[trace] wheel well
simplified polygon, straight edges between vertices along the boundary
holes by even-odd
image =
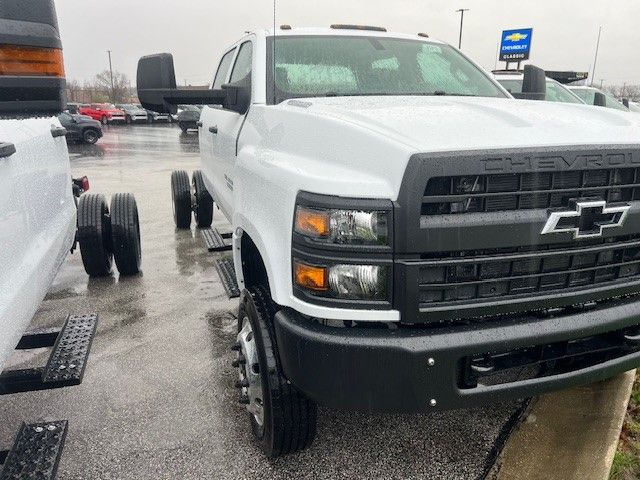
[[[245,288],[256,286],[263,286],[269,289],[269,283],[266,268],[260,252],[251,238],[247,233],[243,233],[241,240],[241,249],[242,269],[244,280]]]

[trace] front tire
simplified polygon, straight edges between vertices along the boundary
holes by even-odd
[[[201,171],[197,170],[193,172],[192,181],[195,197],[195,204],[194,213],[196,224],[199,228],[208,228],[212,225],[214,202],[212,197],[206,188]]]
[[[141,240],[137,205],[133,194],[127,193],[118,193],[113,196],[111,202],[111,219],[112,245],[113,253],[116,265],[121,275],[127,276],[139,273],[141,262]]]
[[[192,211],[191,202],[191,192],[189,178],[187,172],[183,170],[173,171],[171,177],[172,201],[174,222],[177,228],[182,229],[189,229],[191,224],[191,215]]]
[[[111,246],[111,232],[108,206],[105,197],[100,194],[85,194],[80,197],[77,215],[78,220],[77,233],[83,265],[87,274],[93,277],[106,276],[111,272],[113,258]]]
[[[272,326],[276,308],[267,290],[262,287],[252,287],[242,293],[238,318],[238,357],[234,363],[238,368],[242,403],[246,404],[253,433],[266,457],[273,458],[303,450],[313,442],[316,431],[317,408],[315,403],[289,383],[280,371]]]
[[[83,132],[83,133],[82,137],[84,142],[91,145],[96,144],[99,138],[98,132],[92,129],[88,129]]]

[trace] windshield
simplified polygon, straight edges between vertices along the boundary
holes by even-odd
[[[274,62],[276,94],[269,97],[278,103],[289,98],[329,96],[396,95],[439,95],[495,97],[506,98],[505,94],[492,81],[488,76],[457,51],[450,46],[421,41],[376,37],[314,36],[278,37],[275,42],[275,62],[269,59],[267,65],[272,79]]]
[[[585,104],[582,100],[565,87],[555,80],[547,79],[546,84],[546,101],[564,103]],[[522,91],[523,79],[502,79],[498,77],[497,81],[511,93],[521,93]]]

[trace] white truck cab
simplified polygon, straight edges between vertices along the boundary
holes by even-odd
[[[640,365],[640,209],[640,193],[635,186],[640,174],[640,121],[631,115],[584,105],[515,100],[495,79],[454,47],[425,36],[390,33],[378,27],[337,26],[321,29],[282,28],[248,34],[227,49],[213,75],[212,89],[195,91],[176,88],[172,57],[167,53],[142,58],[138,68],[138,94],[145,108],[165,113],[184,103],[205,104],[199,124],[202,170],[194,173],[195,205],[186,171],[174,172],[172,182],[176,226],[188,229],[193,206],[199,228],[210,227],[214,201],[233,226],[233,260],[241,293],[235,361],[241,403],[246,406],[255,436],[268,456],[277,456],[307,447],[315,432],[316,402],[333,407],[369,411],[410,412],[471,406],[486,402],[521,397],[600,379]]]

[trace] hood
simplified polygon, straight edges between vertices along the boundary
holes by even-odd
[[[310,116],[328,117],[350,124],[355,128],[364,128],[402,144],[418,152],[427,152],[547,146],[563,146],[617,144],[640,144],[640,116],[615,110],[584,105],[496,98],[462,97],[390,97],[339,97],[290,100],[281,104],[281,108],[298,111],[304,110]]]

